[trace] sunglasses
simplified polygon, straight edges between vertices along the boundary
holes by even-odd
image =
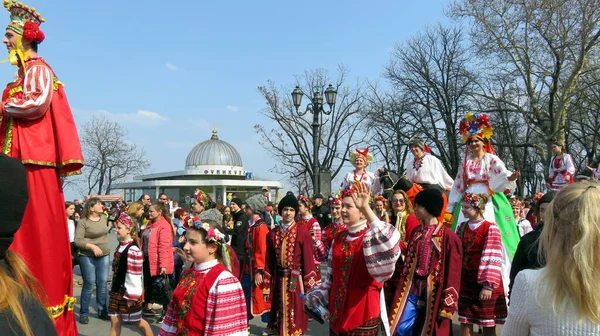
[[[392,203],[398,203],[402,204],[406,202],[404,201],[406,200],[397,198],[392,198]]]

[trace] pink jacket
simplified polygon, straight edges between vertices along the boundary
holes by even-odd
[[[172,248],[173,236],[172,226],[167,222],[165,218],[161,216],[155,223],[149,222],[146,228],[142,234],[142,238],[147,229],[151,229],[148,246],[148,257],[151,277],[160,275],[161,268],[165,268],[168,274],[172,274],[174,271],[174,256]],[[143,244],[143,239],[141,239],[141,243]]]

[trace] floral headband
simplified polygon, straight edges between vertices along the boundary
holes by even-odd
[[[482,198],[477,194],[473,194],[469,192],[468,192],[464,194],[463,198],[463,202],[467,202],[469,204],[474,208],[480,211],[481,211],[485,208],[485,204],[483,198]]]
[[[207,232],[206,240],[210,242],[214,242],[218,243],[223,241],[226,236],[217,229],[211,228],[208,223],[203,223],[199,218],[195,217],[187,217],[184,222],[188,228],[202,229]]]
[[[297,199],[300,201],[304,202],[304,203],[307,207],[311,207],[312,205],[312,203],[310,199],[304,195],[298,195]]]
[[[536,192],[533,198],[533,202],[537,203],[544,195],[544,193],[540,192]]]
[[[342,203],[342,199],[339,194],[331,194],[328,198],[328,205],[330,206],[341,205]]]
[[[124,213],[121,213],[119,217],[117,218],[116,223],[125,225],[128,228],[132,228],[133,226],[133,222],[129,216]]]
[[[194,192],[193,197],[198,203],[205,204],[208,202],[208,196],[202,190],[196,189]]]
[[[347,197],[351,197],[355,192],[354,188],[351,186],[347,186],[342,192],[342,198]]]
[[[510,201],[512,209],[513,208],[522,208],[523,206],[522,202],[516,198],[514,198]]]

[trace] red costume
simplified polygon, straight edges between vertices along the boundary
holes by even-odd
[[[193,335],[198,336],[210,335],[219,336],[238,336],[248,335],[246,315],[246,305],[243,291],[241,285],[235,276],[228,271],[226,267],[215,260],[196,264],[190,269],[184,272],[178,285],[174,291],[165,316],[159,336]]]
[[[17,77],[4,90],[0,107],[0,144],[4,153],[21,160],[26,166],[29,191],[29,200],[21,228],[17,233],[11,248],[22,256],[32,273],[41,283],[46,293],[48,310],[60,335],[78,335],[73,312],[75,300],[72,296],[72,273],[71,256],[61,176],[79,174],[84,162],[75,123],[61,83],[46,62],[39,57],[29,58],[27,52],[23,52],[21,38],[38,43],[43,42],[44,36],[38,25],[44,20],[33,9],[13,0],[4,4],[11,14],[11,22],[7,28],[17,34],[15,45],[10,51],[12,64],[18,65]],[[40,220],[41,212],[45,217]]]
[[[313,241],[308,230],[293,223],[288,226],[282,224],[271,230],[267,238],[267,259],[263,287],[270,289],[271,312],[269,324],[269,330],[281,336],[291,336],[302,335],[307,329],[308,317],[303,311],[303,303],[299,295],[305,293],[318,283],[313,257]]]
[[[320,285],[310,292],[308,299],[316,298],[323,305],[327,307],[331,315],[329,321],[330,335],[377,335],[382,321],[387,321],[387,316],[381,295],[383,282],[391,277],[394,271],[394,266],[400,255],[399,240],[399,234],[393,226],[377,219],[369,225],[364,222],[356,224],[338,234],[334,239],[326,275]]]
[[[457,304],[459,296],[461,268],[461,241],[453,231],[442,224],[437,225],[422,225],[416,228],[411,235],[403,268],[397,285],[396,294],[389,310],[390,320],[390,331],[394,334],[400,325],[408,303],[410,295],[416,295],[419,299],[419,305],[423,305],[412,331],[412,335],[450,335],[452,324],[452,317],[457,308]]]
[[[489,221],[483,220],[475,223],[465,222],[461,223],[457,228],[462,241],[463,255],[460,297],[459,302],[459,323],[477,324],[483,327],[493,327],[497,324],[504,324],[507,316],[507,308],[506,297],[502,280],[502,244],[501,235],[497,226]],[[483,301],[478,298],[483,287],[492,291],[491,299]]]
[[[266,260],[267,244],[267,236],[269,232],[269,229],[264,221],[258,215],[252,220],[252,224],[248,230],[246,246],[246,250],[250,261],[246,271],[250,274],[251,280],[251,288],[250,313],[254,316],[259,316],[270,311],[271,305],[265,301],[264,296],[265,292],[269,293],[260,286],[255,286],[255,274],[258,273],[264,274]]]

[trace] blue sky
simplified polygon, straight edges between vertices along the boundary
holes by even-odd
[[[259,137],[252,128],[256,123],[268,124],[258,112],[266,105],[256,88],[270,80],[279,85],[294,84],[294,75],[302,74],[307,69],[324,68],[334,75],[338,65],[343,64],[349,68],[351,77],[379,79],[393,46],[438,21],[447,22],[442,12],[450,0],[398,1],[214,1],[126,1],[36,0],[27,4],[37,8],[47,20],[42,26],[47,38],[40,46],[40,55],[48,61],[65,87],[77,123],[81,124],[96,114],[104,114],[123,123],[129,131],[129,140],[143,145],[152,164],[150,173],[184,169],[185,156],[194,145],[209,138],[215,121],[221,139],[229,142],[240,151],[245,168],[264,178],[286,181],[283,177],[269,172],[274,160],[258,145]],[[16,69],[4,63],[0,68],[0,77],[9,82]],[[80,197],[76,192],[67,190],[66,199]]]

